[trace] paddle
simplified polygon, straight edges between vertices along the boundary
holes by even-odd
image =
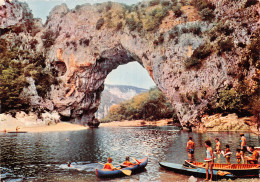
[[[130,176],[132,172],[131,170],[126,170],[124,169],[114,168],[121,171],[126,175]],[[99,164],[104,165],[105,165],[105,164],[98,162]]]
[[[134,157],[131,157],[134,161],[138,163],[139,166],[140,164],[139,160],[138,162]]]

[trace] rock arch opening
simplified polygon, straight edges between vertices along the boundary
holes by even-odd
[[[96,118],[103,120],[107,115],[111,106],[122,103],[122,102],[127,101],[131,99],[135,96],[142,93],[147,92],[151,88],[156,86],[154,82],[150,76],[145,68],[139,63],[135,61],[136,62],[132,62],[122,65],[118,66],[117,68],[111,71],[108,75],[105,80],[105,85],[104,90],[101,95],[101,99],[98,111],[95,114]]]

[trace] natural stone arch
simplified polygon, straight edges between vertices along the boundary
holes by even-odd
[[[31,20],[37,29],[34,35],[26,30],[18,36],[11,32],[7,36],[12,44],[16,37],[20,38],[23,42],[20,48],[29,50],[31,54],[44,53],[49,67],[56,64],[58,71],[59,85],[52,85],[52,89],[47,98],[39,98],[35,89],[32,97],[37,98],[33,104],[51,111],[56,110],[63,116],[70,120],[83,123],[94,121],[93,113],[97,110],[103,86],[104,78],[111,70],[124,62],[137,61],[147,70],[160,90],[169,98],[177,113],[179,119],[183,125],[188,122],[198,124],[199,119],[209,103],[215,100],[219,92],[230,86],[234,88],[239,87],[241,77],[247,88],[251,88],[254,95],[259,87],[259,69],[256,65],[257,54],[253,55],[250,48],[257,45],[259,34],[259,22],[258,4],[248,4],[247,1],[231,2],[227,0],[220,1],[214,0],[204,2],[212,4],[205,9],[201,11],[194,1],[181,7],[180,10],[184,15],[177,16],[171,3],[170,9],[164,9],[158,4],[151,8],[149,1],[145,1],[133,7],[129,7],[116,3],[105,3],[93,5],[88,4],[77,7],[73,10],[69,10],[65,4],[55,7],[51,12],[45,25],[41,24],[39,20],[33,19],[29,9],[27,5],[16,0],[10,1],[5,0],[6,4],[0,16],[0,35],[10,31],[13,26],[20,26]],[[158,13],[165,15],[155,27],[147,25],[147,17],[153,24],[155,15],[158,11],[152,11],[156,8],[168,11],[167,13]],[[212,20],[208,20],[201,16],[204,10],[208,13],[209,7],[215,15]],[[30,51],[27,42],[34,39],[39,43],[34,45],[35,49]],[[205,47],[210,49],[201,57],[198,53],[202,53]],[[190,58],[196,58],[195,63],[199,63],[199,67],[194,66],[194,59]],[[30,89],[34,89],[32,80]],[[139,18],[138,23],[132,23]],[[126,59],[122,61],[121,56]]]
[[[103,51],[100,55],[99,59],[96,59],[94,64],[84,65],[79,66],[78,69],[74,70],[73,74],[71,74],[71,70],[65,74],[60,77],[65,77],[70,76],[66,83],[70,85],[70,89],[67,89],[65,99],[59,101],[55,100],[61,104],[65,106],[60,108],[60,113],[63,117],[69,120],[75,118],[75,122],[79,122],[83,124],[87,124],[91,125],[95,119],[94,115],[98,108],[100,101],[102,92],[104,88],[104,83],[105,79],[110,72],[115,69],[120,65],[130,63],[128,62],[138,61],[140,64],[140,59],[135,55],[131,53],[127,50],[120,44],[116,44],[113,48]],[[66,65],[65,63],[61,64],[61,61],[57,61],[59,65]],[[78,101],[75,103],[71,103],[72,99]],[[59,52],[57,56],[61,56]],[[71,67],[65,66],[69,69]],[[58,91],[54,90],[53,93]]]

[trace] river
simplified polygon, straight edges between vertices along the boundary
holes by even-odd
[[[192,136],[196,144],[195,156],[198,161],[202,161],[205,156],[204,140],[209,139],[213,141],[215,137],[219,137],[222,145],[229,144],[233,153],[232,162],[236,162],[234,155],[236,149],[239,145],[239,133],[234,132],[196,133],[190,133],[178,130],[172,126],[166,126],[162,127],[131,127],[90,129],[86,130],[70,132],[29,133],[22,134],[0,134],[0,160],[1,164],[0,171],[2,181],[12,182],[25,181],[59,181],[63,182],[76,181],[120,181],[124,182],[135,181],[187,181],[190,177],[162,169],[157,162],[164,161],[169,161],[178,163],[182,163],[187,158],[187,154],[185,150],[188,137]],[[110,179],[106,180],[95,177],[95,168],[103,168],[98,162],[105,163],[108,156],[113,157],[113,163],[117,164],[124,161],[125,156],[133,156],[139,159],[148,156],[149,162],[144,172],[130,176],[114,179]],[[245,133],[249,145],[260,146],[260,139],[257,135]],[[68,161],[72,161],[72,167],[68,168],[66,164]],[[237,181],[253,181],[251,180],[234,180]],[[224,162],[224,158],[220,158]]]

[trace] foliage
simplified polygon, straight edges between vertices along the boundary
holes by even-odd
[[[210,21],[212,21],[213,20],[215,16],[214,14],[215,6],[210,2],[206,0],[193,0],[193,2],[191,4],[197,8],[200,12],[201,17],[202,15],[203,20]]]
[[[151,89],[147,92],[140,94],[136,96],[132,99],[124,102],[118,105],[115,105],[111,107],[108,114],[103,120],[104,121],[112,121],[129,120],[138,119],[153,120],[157,120],[163,118],[171,118],[174,112],[173,108],[170,103],[163,94],[163,93],[156,88],[152,88],[154,89]]]
[[[231,51],[234,46],[233,40],[228,38],[225,40],[220,40],[218,43],[218,47],[219,53],[225,52],[227,51]]]
[[[132,18],[127,18],[126,20],[126,24],[128,27],[130,31],[134,31],[137,27],[138,23],[135,21],[134,17],[130,17]]]
[[[182,14],[181,7],[179,6],[174,6],[172,9],[176,17],[180,17]]]
[[[160,0],[151,0],[149,3],[150,6],[154,6],[159,4],[160,2]]]
[[[243,110],[244,104],[248,103],[244,101],[247,99],[246,98],[244,94],[242,93],[237,92],[234,88],[230,89],[226,89],[222,91],[218,94],[217,104],[216,106],[223,111],[237,113],[241,113]]]
[[[97,21],[96,25],[96,29],[98,30],[102,29],[101,28],[104,24],[105,23],[104,18],[101,18]]]
[[[245,8],[249,7],[258,3],[260,1],[256,0],[247,0],[247,2],[245,4]]]
[[[46,48],[50,48],[53,44],[54,46],[55,39],[56,39],[58,35],[56,34],[51,30],[46,30],[48,31],[45,31],[41,37],[43,41],[43,46]]]
[[[167,8],[157,8],[155,9],[154,9],[151,13],[149,18],[147,22],[146,29],[148,31],[152,31],[158,29],[164,17],[166,17],[169,13]]]
[[[204,59],[205,59],[211,54],[212,50],[211,46],[208,44],[204,44],[202,45],[195,50],[194,51],[191,57],[186,60],[185,65],[186,69],[189,69],[194,68],[198,69],[200,68],[202,63],[200,62]]]
[[[185,62],[185,68],[188,69],[194,68],[199,69],[201,66],[201,60],[195,57],[192,57],[188,58]]]
[[[3,112],[4,112],[16,109],[25,109],[29,107],[29,104],[26,98],[21,98],[20,95],[23,89],[28,85],[26,77],[32,77],[35,81],[37,91],[40,96],[44,97],[49,90],[51,85],[57,81],[53,75],[49,72],[45,70],[45,58],[41,55],[30,55],[28,52],[20,51],[16,48],[8,49],[8,44],[4,39],[0,39],[0,96],[1,108]],[[18,55],[26,57],[26,61],[20,60]]]

